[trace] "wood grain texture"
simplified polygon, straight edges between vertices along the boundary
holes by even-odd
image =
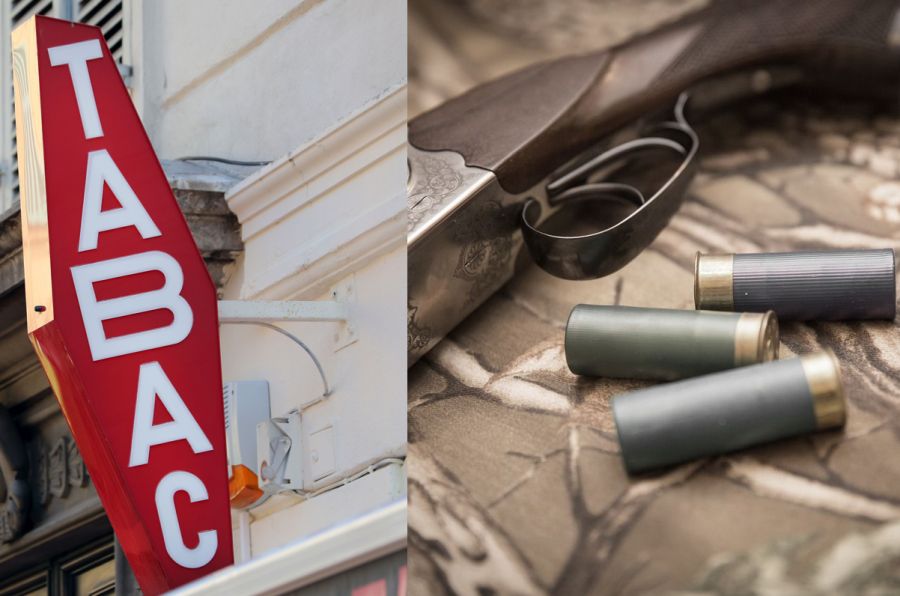
[[[647,385],[643,382],[578,378],[567,370],[562,349],[566,317],[577,302],[693,309],[693,260],[695,252],[742,252],[832,248],[900,248],[900,111],[882,106],[784,94],[744,104],[696,124],[701,138],[700,170],[683,207],[651,247],[618,274],[589,283],[554,279],[532,265],[477,311],[409,372],[410,593],[709,594],[835,594],[889,593],[900,585],[900,326],[897,322],[839,322],[787,323],[782,326],[781,358],[829,346],[842,361],[849,406],[848,423],[843,432],[822,433],[684,465],[655,475],[629,478],[621,465],[609,403],[611,396]],[[696,5],[671,2],[478,2],[449,4],[416,0],[410,2],[410,115],[488,78],[541,57],[600,46],[654,25]]]

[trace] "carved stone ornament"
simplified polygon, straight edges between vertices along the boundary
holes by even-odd
[[[51,494],[59,498],[65,497],[68,493],[69,489],[68,446],[68,438],[63,436],[58,439],[51,448],[49,453],[48,462],[49,487]]]
[[[83,487],[87,485],[88,477],[85,464],[81,455],[73,441],[68,444],[68,475],[69,485],[73,487]]]
[[[0,543],[10,542],[20,536],[25,525],[30,499],[30,488],[27,481],[28,471],[28,460],[26,450],[14,421],[5,408],[0,405],[0,476],[2,476],[3,499],[0,505]]]
[[[35,500],[39,505],[44,506],[48,503],[50,498],[48,469],[47,460],[48,459],[46,446],[40,438],[38,438],[31,443],[31,487],[35,497]]]

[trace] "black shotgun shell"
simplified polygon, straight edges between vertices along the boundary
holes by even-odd
[[[720,454],[767,442],[845,425],[846,410],[838,362],[831,351],[826,350],[794,358],[744,367],[644,389],[614,397],[612,404],[624,464],[630,474],[688,461],[696,458]]]
[[[753,254],[709,255],[697,254],[695,265],[695,305],[697,309],[758,312],[775,310],[780,320],[833,320],[894,319],[896,314],[895,258],[893,249],[843,250]]]
[[[577,305],[571,312],[567,323],[565,337],[565,356],[570,369],[574,374],[619,378],[674,380],[762,362],[777,358],[779,339],[777,320],[773,313],[738,313],[592,305]]]

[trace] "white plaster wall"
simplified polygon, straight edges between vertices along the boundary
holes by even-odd
[[[336,480],[365,470],[366,466],[388,458],[406,456],[406,427],[405,310],[405,246],[380,257],[351,275],[357,296],[356,321],[358,341],[335,352],[336,323],[287,323],[281,325],[303,340],[319,356],[334,394],[302,411],[302,442],[308,443],[310,434],[331,425],[335,434],[335,473],[315,483],[310,476],[311,456],[309,449],[301,451],[305,481],[311,489],[334,485]],[[251,555],[257,556],[275,547],[290,543],[405,497],[405,468],[401,465],[393,464],[309,499],[287,494],[276,496],[251,512],[250,537],[235,533],[235,547],[238,553],[249,537]],[[280,416],[322,396],[322,387],[317,371],[304,352],[287,339],[267,329],[244,326],[223,326],[221,333],[224,380],[266,379],[270,383],[272,415]],[[330,299],[327,293],[313,298]]]
[[[156,149],[163,159],[191,155],[213,155],[246,160],[269,160],[280,157],[406,81],[406,4],[404,0],[268,0],[264,3],[230,0],[135,0],[133,10],[134,98]]]
[[[253,514],[249,540],[253,557],[258,557],[262,554],[296,541],[298,537],[312,536],[327,528],[333,528],[352,519],[406,498],[406,469],[395,465],[382,468],[357,480],[311,500],[291,506],[283,506],[270,515]],[[236,545],[242,539],[238,532],[235,536]]]
[[[335,433],[337,476],[384,457],[401,456],[405,453],[406,434],[405,289],[405,246],[385,254],[349,276],[355,288],[354,324],[359,338],[353,343],[337,350],[334,339],[340,324],[327,322],[280,324],[307,344],[320,360],[333,391],[330,397],[302,410],[303,437],[332,425]],[[224,325],[221,330],[224,381],[263,379],[269,380],[272,416],[282,416],[322,397],[322,385],[318,372],[306,353],[287,338],[265,328]],[[332,482],[333,477],[314,484],[307,476],[311,489]],[[302,299],[331,299],[330,293],[316,296],[301,296]],[[304,458],[306,472],[311,470],[308,451]]]

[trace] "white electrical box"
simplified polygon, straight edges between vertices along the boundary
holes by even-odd
[[[226,440],[229,466],[242,465],[258,476],[257,460],[257,424],[271,419],[268,381],[237,381],[226,383],[223,387],[223,393],[225,413]]]

